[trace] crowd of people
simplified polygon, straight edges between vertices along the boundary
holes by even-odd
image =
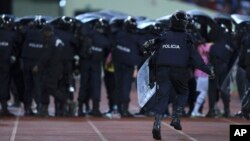
[[[222,117],[231,117],[230,106],[230,94],[228,87],[233,74],[232,67],[236,66],[236,77],[240,98],[244,97],[247,82],[245,75],[249,79],[249,65],[248,57],[250,21],[250,17],[241,15],[217,16],[213,18],[201,11],[191,10],[184,16],[175,15],[167,16],[152,20],[142,16],[130,16],[120,12],[104,10],[100,11],[87,13],[72,17],[63,16],[54,18],[46,16],[29,16],[17,18],[11,15],[2,14],[0,20],[0,88],[1,116],[9,116],[13,115],[8,109],[8,102],[12,93],[14,98],[12,106],[19,106],[22,102],[24,106],[25,116],[49,116],[48,107],[50,100],[50,96],[54,96],[55,110],[55,116],[84,116],[88,115],[102,117],[118,114],[122,117],[131,117],[135,115],[156,116],[157,121],[165,116],[173,115],[175,117],[171,124],[178,130],[181,130],[179,116],[184,115],[194,117],[216,117],[221,116],[216,104],[221,97],[224,107]],[[169,52],[160,50],[156,57],[152,57],[150,64],[150,81],[157,82],[160,86],[156,94],[138,113],[132,114],[129,110],[131,87],[137,72],[146,59],[150,56],[157,46],[161,46],[166,49],[173,49]],[[104,82],[107,94],[109,110],[103,114],[100,110],[101,90],[102,81]],[[80,78],[80,87],[77,101],[73,100],[76,89],[75,79],[78,74]],[[201,112],[207,95],[208,97],[209,112],[205,115]],[[191,55],[185,55],[186,50],[179,55],[181,46],[189,46]],[[177,29],[177,33],[168,34],[171,28]],[[169,104],[173,104],[173,112],[169,110]],[[249,113],[244,113],[242,117],[249,118]],[[173,42],[170,44],[163,44],[167,40]],[[32,107],[32,103],[36,104],[36,111]],[[176,63],[175,68],[168,67]],[[188,104],[188,111],[183,110]],[[181,35],[178,30],[186,34]],[[161,96],[167,93],[168,97]],[[167,75],[166,71],[172,75]]]

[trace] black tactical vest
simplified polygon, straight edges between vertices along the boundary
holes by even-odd
[[[135,35],[129,33],[124,31],[121,31],[117,33],[116,38],[116,47],[115,45],[112,55],[113,53],[113,59],[115,62],[131,66],[137,65],[139,60],[139,49],[138,49]]]
[[[162,38],[162,42],[158,45],[156,54],[156,65],[163,66],[183,67],[187,67],[189,62],[189,58],[190,56],[188,47],[190,47],[187,44],[187,34],[184,32],[178,32],[168,31]]]
[[[104,60],[105,51],[107,51],[110,47],[111,46],[110,42],[106,36],[98,33],[94,32],[90,37],[92,41],[92,44],[90,48],[90,59],[96,61],[100,61]]]
[[[12,31],[8,31],[0,29],[0,61],[6,61],[10,60],[11,53],[13,52],[13,47],[15,40],[15,33]]]
[[[42,32],[41,32],[37,29],[30,29],[32,30],[28,30],[25,37],[25,41],[23,46],[22,57],[23,58],[36,60],[40,59],[45,47],[43,43],[43,39]]]

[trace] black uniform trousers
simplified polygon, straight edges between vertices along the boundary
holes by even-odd
[[[20,63],[19,59],[16,63],[12,64],[10,69],[11,75],[10,73],[11,77],[11,92],[12,92],[16,102],[20,101],[23,102],[24,97],[24,93],[25,89],[23,88],[25,88],[24,83],[23,73],[20,67]]]
[[[59,83],[58,85],[59,81],[59,80],[62,75],[62,66],[60,63],[52,65],[46,67],[42,74],[42,91],[41,100],[41,104],[46,105],[48,105],[50,101],[49,97],[50,95],[54,96],[55,100],[64,103],[67,99],[67,95],[61,92],[59,88],[58,90]]]
[[[189,73],[188,69],[184,68],[178,68],[166,66],[160,66],[158,67],[157,68],[157,76],[156,74],[157,89],[155,99],[154,110],[155,114],[164,114],[168,107],[169,98],[171,94],[172,90],[174,90],[176,94],[174,101],[175,106],[178,107],[184,107],[187,101],[189,91],[188,88]]]
[[[67,94],[70,99],[73,100],[73,93],[70,93],[69,91],[69,87],[71,86],[75,86],[75,82],[73,76],[73,60],[67,58],[63,60],[63,78],[59,81],[64,81],[59,83],[63,84],[61,86],[60,84],[61,90],[65,90],[64,93]]]
[[[107,93],[107,97],[109,101],[109,108],[111,108],[112,109],[114,105],[117,105],[117,96],[115,92],[115,79],[114,72],[110,72],[106,70],[104,70],[104,81]]]
[[[0,103],[1,101],[5,101],[5,102],[9,100],[10,96],[10,63],[7,61],[0,61]]]
[[[82,59],[80,62],[81,79],[80,82],[80,90],[78,99],[79,103],[84,103],[88,101],[89,93],[90,95],[90,97],[93,101],[98,102],[100,101],[101,87],[101,71],[102,65],[101,67],[101,62],[99,61],[86,60]]]
[[[33,98],[34,98],[36,103],[38,104],[40,103],[41,91],[41,72],[42,71],[40,67],[39,70],[39,71],[35,73],[31,71],[36,64],[36,61],[29,59],[23,59],[22,66],[23,70],[24,82],[25,87],[24,98],[24,103],[26,107],[27,107],[31,106]]]
[[[215,108],[215,105],[218,100],[219,97],[221,97],[224,105],[224,109],[229,109],[230,98],[230,94],[228,93],[224,93],[221,89],[222,84],[226,77],[227,76],[228,68],[226,63],[219,63],[214,66],[215,68],[215,79],[209,79],[208,95],[209,105],[209,110],[210,112],[214,112]]]
[[[118,105],[123,104],[128,104],[130,101],[130,96],[131,88],[132,84],[134,67],[118,63],[114,63],[115,71],[115,78],[116,88],[116,92],[118,99]]]

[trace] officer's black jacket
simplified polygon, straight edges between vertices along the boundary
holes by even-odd
[[[55,32],[56,36],[62,40],[64,44],[63,51],[62,50],[62,55],[65,59],[69,60],[73,60],[73,58],[76,53],[76,52],[78,45],[77,41],[73,34],[69,32],[64,30],[56,29]]]
[[[193,45],[192,37],[187,33],[183,31],[181,31],[169,30],[162,34],[161,35],[161,36],[156,39],[157,42],[156,47],[155,60],[156,60],[155,64],[158,66],[162,66],[179,67],[184,68],[193,67],[193,66],[209,74],[211,74],[209,67],[205,64],[201,57]]]
[[[81,56],[88,54],[86,59],[89,59],[95,61],[102,61],[104,60],[107,53],[108,52],[109,52],[111,48],[111,44],[110,37],[106,34],[102,34],[94,30],[90,31],[89,30],[88,36],[87,34],[89,40],[90,40],[88,45],[84,47],[81,48],[80,52]]]
[[[26,59],[30,59],[36,61],[41,59],[42,57],[43,52],[46,52],[47,48],[44,47],[43,42],[43,35],[41,31],[39,29],[35,28],[29,28],[25,33],[25,39],[23,44],[22,53],[21,57]]]
[[[20,56],[24,59],[28,59],[32,61],[34,66],[37,65],[40,70],[44,69],[52,55],[54,49],[53,47],[55,46],[49,45],[52,43],[47,44],[43,37],[43,34],[39,29],[35,28],[31,28],[27,30],[25,34],[25,40],[23,46],[22,55]]]
[[[46,61],[48,61],[45,65],[51,66],[60,65],[61,65],[63,57],[62,55],[64,46],[64,42],[63,44],[62,40],[55,36],[52,36],[50,40],[49,41],[44,43],[44,45],[49,47],[50,48],[50,52],[44,55],[47,55],[48,60]]]
[[[229,34],[222,34],[223,38],[222,38],[219,40],[215,42],[214,43],[211,47],[210,50],[209,54],[210,62],[213,63],[215,62],[213,61],[222,61],[224,63],[229,64],[229,62],[230,62],[235,50],[235,46],[233,44],[231,40],[230,42],[231,37],[230,39]]]
[[[242,51],[240,55],[239,64],[242,68],[250,67],[250,34],[246,35],[242,40]]]
[[[123,30],[121,30],[117,32],[114,38],[115,43],[114,43],[115,45],[112,51],[113,59],[114,62],[127,65],[132,66],[138,65],[139,61],[139,53],[140,55],[139,45],[137,41],[138,40],[138,36],[136,34],[128,32],[129,31]]]
[[[10,56],[12,55],[17,56],[17,48],[20,43],[20,41],[17,33],[16,32],[9,29],[0,29],[0,61],[10,61]]]

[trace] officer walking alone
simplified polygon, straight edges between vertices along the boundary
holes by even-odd
[[[177,130],[182,130],[182,127],[180,123],[180,118],[188,97],[188,89],[189,69],[192,66],[189,64],[194,64],[194,66],[207,73],[212,74],[209,68],[203,61],[193,46],[193,43],[190,35],[186,33],[186,26],[188,22],[187,14],[183,11],[178,11],[172,15],[170,19],[170,29],[164,33],[159,37],[148,41],[144,44],[146,52],[149,51],[156,51],[154,55],[155,63],[157,71],[156,72],[157,91],[156,94],[156,102],[153,109],[155,113],[155,121],[153,127],[152,133],[154,139],[159,140],[161,139],[161,122],[162,116],[166,110],[167,106],[168,106],[169,96],[171,92],[171,89],[175,90],[176,96],[175,102],[176,106],[173,112],[173,118],[170,124],[172,126]]]

